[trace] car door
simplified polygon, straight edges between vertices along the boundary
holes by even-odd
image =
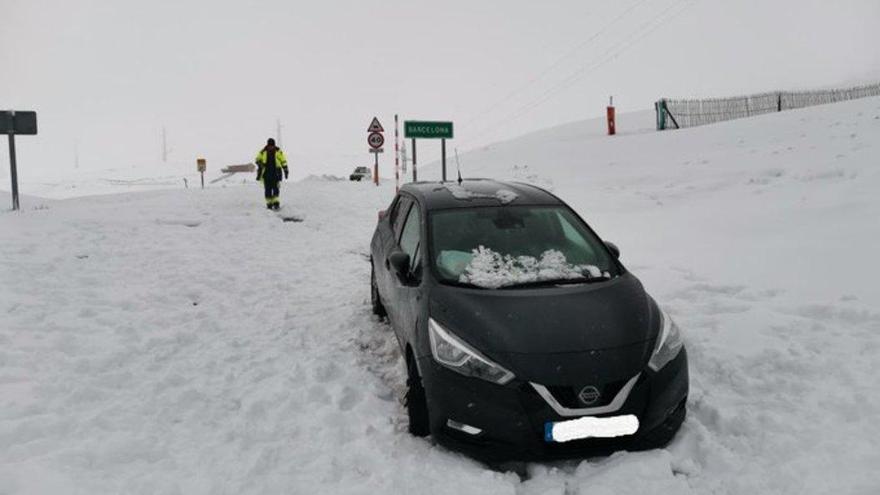
[[[407,213],[398,238],[397,247],[410,257],[409,273],[405,279],[392,275],[391,280],[395,302],[393,317],[397,329],[411,341],[413,332],[419,321],[421,296],[420,288],[422,280],[423,264],[422,256],[423,220],[418,202],[413,202]]]
[[[392,204],[386,217],[381,221],[378,231],[378,251],[374,256],[374,266],[376,274],[377,283],[383,304],[391,317],[395,297],[393,281],[394,277],[388,262],[388,256],[397,247],[399,236],[408,212],[413,202],[410,197],[400,194]]]

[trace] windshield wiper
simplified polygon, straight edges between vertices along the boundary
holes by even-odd
[[[447,279],[442,281],[445,284],[458,287],[469,288],[482,289],[486,289],[486,287],[482,287],[471,283],[463,282],[457,280]]]
[[[568,285],[574,285],[595,283],[610,280],[608,277],[601,276],[599,277],[589,277],[567,278],[540,280],[503,286],[498,289],[512,289],[525,288],[542,287]]]

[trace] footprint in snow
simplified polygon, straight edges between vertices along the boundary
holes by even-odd
[[[341,411],[349,411],[362,400],[362,394],[358,391],[349,386],[345,386],[338,400],[338,406]]]
[[[310,388],[308,392],[308,396],[309,402],[321,404],[331,404],[331,398],[323,386],[314,385]]]
[[[315,371],[315,378],[320,382],[327,382],[332,381],[340,377],[342,373],[339,367],[334,362],[327,362],[318,366]]]
[[[201,225],[201,220],[172,219],[157,219],[156,224],[163,225],[184,226],[193,228]]]

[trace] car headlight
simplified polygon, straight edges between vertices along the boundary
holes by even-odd
[[[677,356],[683,346],[683,342],[680,329],[668,314],[661,310],[661,331],[656,344],[652,355],[648,363],[648,367],[654,371],[658,371],[662,368]]]
[[[514,378],[514,374],[483,356],[456,337],[433,319],[429,319],[429,336],[432,355],[437,362],[446,367],[463,375],[478,378],[501,385],[506,384]]]

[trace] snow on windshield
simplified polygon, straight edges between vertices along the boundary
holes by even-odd
[[[517,284],[566,279],[575,279],[587,276],[592,278],[609,277],[607,273],[603,274],[599,268],[593,265],[575,265],[568,263],[564,254],[557,250],[546,250],[540,257],[503,255],[488,248],[481,246],[472,251],[472,258],[459,278],[459,282],[472,284],[484,288],[494,289]]]

